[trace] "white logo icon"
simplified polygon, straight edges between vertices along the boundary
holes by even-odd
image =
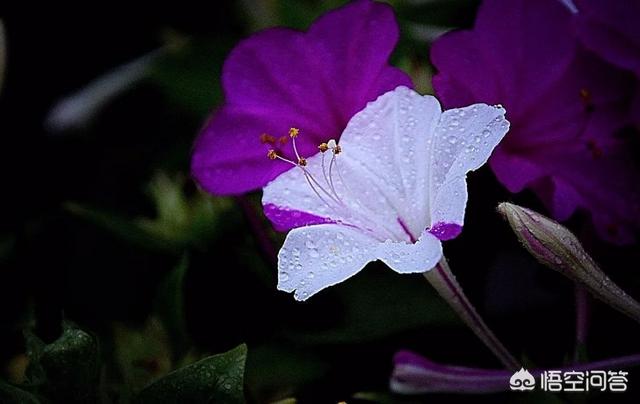
[[[526,369],[522,368],[513,374],[510,379],[510,386],[511,390],[526,391],[534,389],[536,383],[534,378]]]

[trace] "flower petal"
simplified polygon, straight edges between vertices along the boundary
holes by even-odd
[[[395,271],[399,273],[422,273],[434,268],[437,263],[442,257],[442,244],[435,236],[430,233],[425,231],[419,239],[414,243],[387,241],[378,245],[377,257]]]
[[[509,123],[504,116],[505,112],[504,108],[491,106],[484,104],[475,104],[464,108],[448,110],[443,113],[433,141],[433,149],[430,161],[431,168],[429,193],[430,221],[432,226],[441,223],[463,224],[465,209],[467,198],[466,175],[469,171],[475,170],[486,163],[493,150],[509,130]]]
[[[359,272],[367,263],[376,259],[376,249],[379,242],[354,228],[333,224],[323,224],[298,228],[289,232],[278,255],[278,289],[287,292],[295,292],[294,296],[295,300],[305,300],[316,293],[325,288],[343,281]]]
[[[371,231],[377,235],[381,242],[387,239],[415,241],[427,226],[429,215],[427,181],[429,170],[429,146],[441,114],[439,103],[432,96],[421,96],[412,90],[402,86],[381,96],[353,117],[347,126],[340,140],[342,151],[337,157],[333,173],[329,173],[330,152],[323,154],[319,153],[307,160],[306,170],[326,189],[332,188],[324,179],[326,173],[330,174],[337,196],[345,204],[333,203],[331,197],[321,192],[322,200],[314,191],[300,169],[292,170],[281,175],[264,188],[263,205],[273,205],[293,211],[306,212],[314,216],[348,224]],[[288,226],[283,220],[279,220],[276,225],[282,228]],[[322,170],[323,157],[326,170]],[[280,219],[286,219],[284,215],[279,215]]]
[[[369,0],[360,0],[330,12],[318,19],[306,33],[288,29],[276,28],[260,32],[243,41],[231,52],[224,64],[222,82],[227,103],[205,126],[195,146],[191,170],[202,187],[213,194],[237,194],[261,187],[290,167],[258,157],[266,153],[268,147],[258,141],[263,132],[276,137],[286,134],[287,129],[294,126],[302,129],[304,136],[300,137],[298,146],[301,153],[308,156],[315,152],[318,143],[332,137],[338,138],[351,116],[379,95],[400,85],[412,85],[409,77],[387,63],[398,37],[398,28],[391,7]],[[283,148],[283,154],[292,158],[291,148]]]
[[[609,2],[594,0],[577,0],[576,5],[579,11],[575,16],[576,30],[578,35],[586,47],[595,52],[608,61],[620,67],[633,71],[636,75],[640,76],[640,29],[637,18],[640,13],[640,1],[619,1]]]
[[[433,96],[422,96],[416,92],[405,87],[400,87],[381,96],[352,118],[343,134],[340,142],[344,155],[342,165],[359,177],[360,181],[350,181],[349,185],[360,198],[363,205],[375,211],[380,209],[380,200],[383,198],[411,234],[411,239],[416,239],[424,230],[428,223],[428,192],[426,180],[429,172],[429,155],[430,143],[441,115],[440,103]]]

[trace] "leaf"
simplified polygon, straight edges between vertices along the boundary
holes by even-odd
[[[223,354],[211,356],[177,370],[156,381],[141,391],[134,401],[136,403],[151,403],[155,404],[170,403],[230,403],[244,403],[243,387],[244,371],[247,352],[247,346],[243,344]]]
[[[68,202],[64,204],[64,208],[71,213],[88,221],[110,232],[119,238],[127,242],[150,250],[159,251],[175,251],[175,246],[166,240],[159,239],[154,236],[134,222],[116,214],[97,208],[85,206],[74,202]]]
[[[182,252],[187,246],[194,246],[203,249],[210,245],[210,241],[221,233],[219,223],[228,217],[235,219],[234,215],[230,215],[233,204],[229,198],[215,198],[199,191],[190,198],[185,195],[185,179],[181,176],[170,177],[162,172],[158,172],[148,185],[149,193],[157,212],[156,217],[152,218],[143,217],[131,219],[100,209],[71,202],[63,204],[66,210],[99,226],[125,241],[149,250],[176,254]]]
[[[0,403],[7,404],[39,404],[42,402],[35,395],[18,387],[8,384],[0,380]]]
[[[36,388],[47,397],[51,397],[58,401],[66,401],[89,400],[95,397],[98,383],[100,366],[97,340],[91,335],[68,322],[63,322],[63,333],[57,340],[50,344],[46,345],[37,337],[29,331],[25,333],[27,341],[27,351],[30,361],[27,373],[28,384]]]
[[[252,397],[257,401],[264,401],[268,398],[278,398],[285,397],[293,391],[299,391],[301,387],[322,379],[330,372],[330,365],[323,356],[296,348],[288,344],[265,344],[252,349],[252,353],[248,359],[246,375],[247,385]]]

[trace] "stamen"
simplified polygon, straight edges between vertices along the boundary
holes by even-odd
[[[274,160],[279,157],[274,149],[269,149],[267,155],[267,156],[270,160]]]
[[[325,153],[329,148],[327,143],[321,143],[318,147],[321,153]]]
[[[294,127],[293,127],[289,129],[289,136],[292,138],[296,138],[299,134],[299,129]]]
[[[262,133],[260,136],[260,141],[264,144],[272,144],[272,146],[275,142],[275,137],[272,136],[266,133]]]
[[[301,157],[299,158],[298,159],[298,165],[299,165],[303,167],[307,165],[307,162],[305,158]]]

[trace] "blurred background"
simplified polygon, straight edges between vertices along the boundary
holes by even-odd
[[[274,255],[284,236],[273,232],[261,213],[258,194],[235,198],[215,198],[199,191],[189,176],[191,144],[210,112],[221,103],[220,70],[227,53],[241,39],[259,29],[276,25],[304,28],[325,10],[341,5],[344,1],[246,0],[207,3],[207,9],[185,8],[183,14],[167,7],[134,17],[121,10],[93,9],[91,13],[7,13],[3,16],[6,58],[0,98],[1,169],[0,242],[0,378],[17,385],[25,380],[27,346],[23,332],[26,328],[48,345],[63,333],[63,321],[71,321],[97,341],[99,379],[87,381],[89,389],[106,402],[124,402],[150,381],[207,355],[225,352],[245,342],[248,348],[244,387],[248,402],[264,403],[295,397],[301,402],[436,402],[448,399],[444,395],[404,398],[387,393],[394,352],[408,348],[441,363],[491,368],[501,367],[478,339],[462,324],[420,275],[401,276],[376,263],[355,277],[301,304],[276,289]],[[465,233],[445,245],[445,253],[457,278],[495,332],[514,353],[534,366],[557,366],[575,354],[574,286],[560,275],[540,266],[521,247],[494,208],[505,199],[544,212],[533,194],[509,195],[487,167],[471,175]],[[458,0],[407,1],[392,0],[403,32],[392,62],[411,74],[420,92],[430,93],[429,42],[447,30],[471,26],[479,2]],[[593,302],[588,348],[578,353],[585,361],[637,352],[640,330],[628,319],[601,304]],[[587,246],[608,274],[633,296],[640,296],[637,246],[619,248],[594,242]],[[461,398],[479,402],[522,402],[522,396],[507,394]],[[573,402],[576,398],[530,395],[531,402]],[[52,401],[75,402],[64,390],[54,390]],[[640,389],[631,377],[629,398]]]

